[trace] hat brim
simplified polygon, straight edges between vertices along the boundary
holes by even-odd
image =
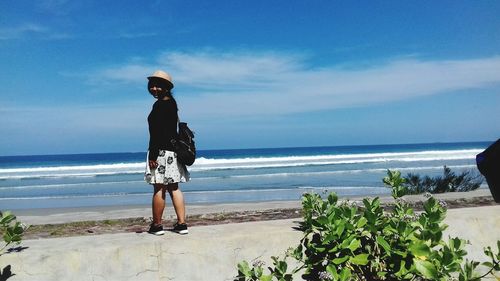
[[[173,83],[166,79],[162,77],[156,76],[150,76],[146,78],[150,81],[152,79],[156,79],[160,80],[164,82],[169,86],[170,86],[170,89],[173,89],[174,87]]]

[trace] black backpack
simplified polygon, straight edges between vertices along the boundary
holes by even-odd
[[[491,144],[486,150],[476,156],[476,161],[478,169],[485,177],[490,190],[495,201],[495,202],[500,203],[500,138],[495,143]]]
[[[179,122],[178,126],[178,130],[179,130],[177,139],[172,139],[171,142],[177,155],[177,158],[179,162],[185,165],[190,166],[194,163],[196,156],[196,151],[193,131],[188,127],[187,123],[183,122]]]

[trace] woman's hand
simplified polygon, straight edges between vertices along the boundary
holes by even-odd
[[[149,165],[150,169],[154,169],[158,166],[158,162],[153,160],[149,160],[148,163],[149,161]]]

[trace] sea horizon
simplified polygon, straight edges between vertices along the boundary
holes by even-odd
[[[289,149],[316,148],[340,148],[363,147],[383,147],[404,146],[437,145],[454,145],[494,143],[497,140],[482,140],[480,141],[474,141],[438,142],[440,141],[432,142],[421,142],[399,143],[388,143],[366,144],[356,144],[326,145],[300,146],[255,147],[241,148],[236,147],[228,148],[220,148],[198,149],[196,153],[203,152],[239,151],[264,150]],[[44,156],[61,156],[86,155],[109,154],[138,153],[142,153],[146,154],[147,149],[140,151],[124,151],[102,152],[92,152],[52,153],[30,154],[18,154],[0,155],[0,158],[15,157]]]

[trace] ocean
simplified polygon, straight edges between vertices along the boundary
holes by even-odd
[[[445,165],[457,173],[469,169],[477,170],[474,157],[493,142],[472,142],[468,143],[448,143],[346,146],[221,150],[198,151],[196,163],[190,167],[191,181],[180,185],[187,204],[243,202],[289,200],[299,200],[304,192],[316,192],[324,194],[334,191],[342,197],[388,195],[391,191],[383,185],[382,180],[388,169],[400,170],[404,176],[409,173],[434,176],[442,174]],[[48,208],[149,205],[151,201],[152,187],[143,181],[146,152],[134,153],[113,153],[29,156],[0,156],[0,210],[11,210]]]

